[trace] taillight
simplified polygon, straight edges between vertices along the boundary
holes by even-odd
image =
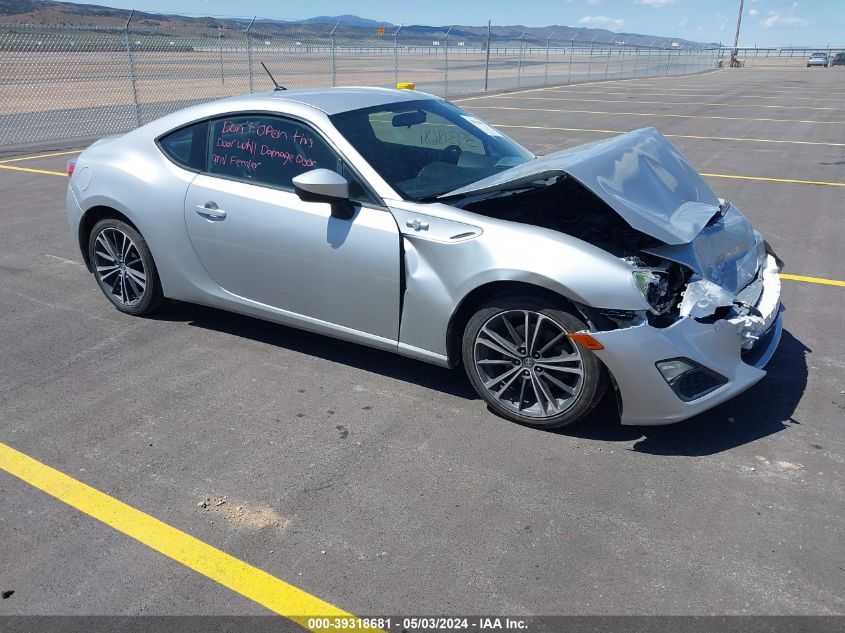
[[[75,169],[76,161],[72,159],[67,161],[66,166],[67,176],[70,177],[73,175]]]

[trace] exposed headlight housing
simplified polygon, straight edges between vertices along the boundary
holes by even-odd
[[[702,397],[724,385],[728,381],[725,377],[687,358],[675,358],[656,362],[656,367],[676,395],[684,402],[689,402]]]
[[[663,270],[639,268],[632,271],[635,284],[646,300],[651,307],[651,311],[655,314],[663,314],[672,308],[673,300],[673,294],[670,287],[670,275]]]

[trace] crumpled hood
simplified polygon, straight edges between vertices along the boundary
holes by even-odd
[[[598,196],[634,228],[669,245],[687,244],[695,238],[720,209],[720,201],[701,177],[674,145],[654,128],[644,128],[618,136],[541,157],[450,192],[442,197],[507,189],[564,174],[571,176]]]
[[[646,249],[650,253],[685,265],[700,276],[735,295],[749,284],[756,276],[767,255],[765,243],[761,235],[755,231],[748,220],[740,210],[726,203],[723,215],[719,220],[704,227],[690,244],[678,245],[667,245]]]

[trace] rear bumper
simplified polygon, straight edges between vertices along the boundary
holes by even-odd
[[[743,392],[766,376],[764,368],[775,352],[781,338],[783,307],[780,302],[780,280],[771,260],[765,268],[764,287],[758,306],[762,316],[719,320],[713,323],[703,323],[693,318],[683,318],[667,328],[657,328],[644,324],[634,327],[590,334],[604,345],[605,349],[595,352],[611,373],[619,390],[622,405],[621,418],[623,425],[662,425],[680,421],[701,413]],[[723,376],[727,381],[721,386],[701,397],[688,402],[683,401],[677,396],[656,367],[657,362],[675,358],[687,358]]]

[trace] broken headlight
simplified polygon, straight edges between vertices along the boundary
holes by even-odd
[[[655,314],[664,314],[672,308],[674,300],[674,291],[668,271],[660,269],[637,269],[632,272],[635,284],[651,307],[651,311]]]

